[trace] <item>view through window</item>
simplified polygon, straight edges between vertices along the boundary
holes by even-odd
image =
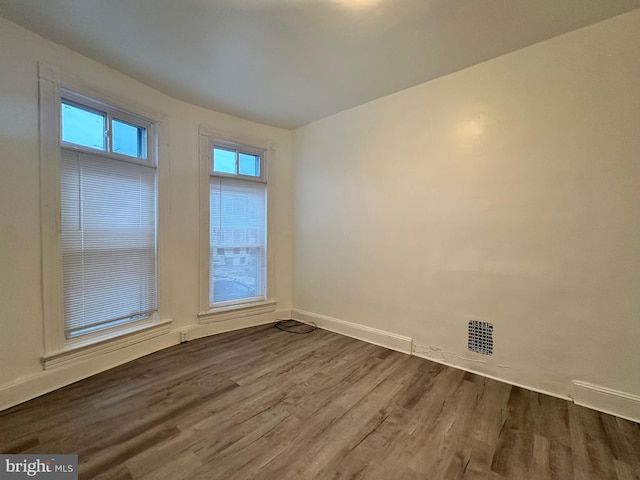
[[[222,146],[215,144],[212,149],[212,159],[210,175],[210,229],[209,302],[211,306],[259,301],[266,299],[266,186],[263,173],[263,153],[238,145],[226,144]]]
[[[147,157],[151,147],[148,140],[151,123],[127,113],[66,91],[61,102],[61,193],[62,255],[65,335],[68,339],[152,318],[157,308],[156,209],[156,164]]]

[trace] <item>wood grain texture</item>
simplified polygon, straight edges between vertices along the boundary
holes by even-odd
[[[266,325],[185,343],[139,359],[25,403],[0,413],[0,451],[4,453],[78,453],[82,479],[375,479],[388,480],[443,479],[484,480],[519,479],[640,480],[640,425],[578,406],[571,403],[322,330],[306,335],[292,335]]]

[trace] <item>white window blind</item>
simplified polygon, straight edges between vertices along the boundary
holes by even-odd
[[[209,301],[211,305],[242,303],[266,299],[266,184],[234,178],[210,176],[210,272]]]
[[[148,318],[157,309],[156,260],[156,168],[63,148],[61,154],[61,200],[65,333],[68,338],[129,322]]]

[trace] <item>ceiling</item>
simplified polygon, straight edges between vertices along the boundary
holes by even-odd
[[[215,110],[280,127],[294,128],[357,105],[570,31],[640,7],[640,0],[0,0],[0,15],[38,34],[92,58],[171,96]]]

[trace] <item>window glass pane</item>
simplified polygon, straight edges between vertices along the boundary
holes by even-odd
[[[212,255],[210,266],[210,305],[222,302],[263,299],[265,295],[266,249],[266,204],[265,200],[266,186],[260,183],[235,179],[224,179],[212,177],[210,181],[210,243]],[[225,255],[219,255],[222,249]]]
[[[243,153],[239,153],[239,174],[260,177],[260,158],[258,155],[254,155]]]
[[[103,114],[95,112],[73,105],[63,102],[62,103],[62,141],[68,142],[87,147],[101,150],[105,150],[105,132],[106,128],[105,124],[106,116]]]
[[[236,152],[232,150],[228,150],[217,147],[214,147],[213,170],[216,172],[234,174],[236,174]]]
[[[146,158],[146,128],[134,125],[116,119],[112,119],[112,128],[113,152],[139,158]]]

